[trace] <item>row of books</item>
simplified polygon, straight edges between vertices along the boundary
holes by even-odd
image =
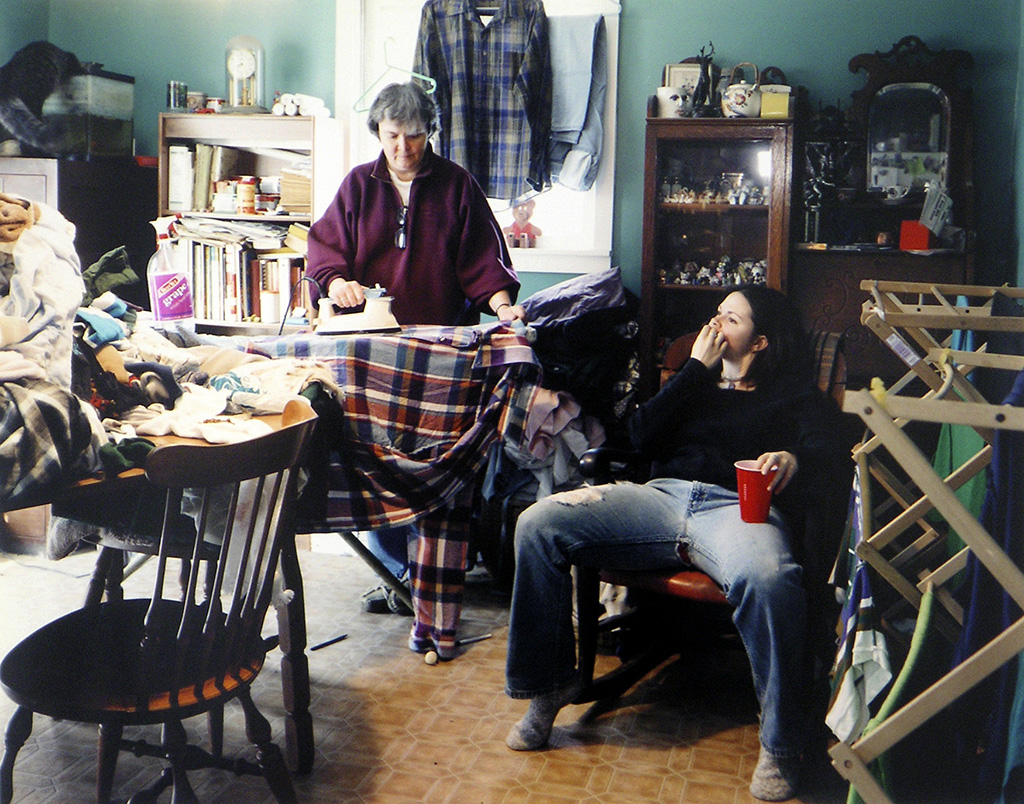
[[[192,292],[194,314],[197,319],[230,323],[255,322],[278,323],[297,307],[309,308],[311,301],[307,283],[300,281],[304,270],[304,258],[290,251],[270,252],[260,251],[237,244],[214,245],[197,241],[179,240],[177,247],[185,249],[185,265]]]
[[[218,221],[183,217],[175,222],[176,247],[183,251],[183,264],[192,289],[194,315],[198,319],[231,323],[250,322],[278,323],[297,307],[310,308],[311,302],[308,283],[299,281],[304,270],[307,226],[297,223],[287,226],[273,226],[260,222]]]

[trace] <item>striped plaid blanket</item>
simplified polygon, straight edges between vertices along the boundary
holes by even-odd
[[[98,418],[88,405],[66,390],[44,380],[23,380],[15,382],[0,383],[0,510],[10,510],[44,502],[54,489],[74,478],[90,473],[99,466],[98,449],[107,440]]]
[[[337,458],[331,463],[326,529],[366,530],[417,521],[421,535],[410,575],[415,607],[414,636],[433,639],[442,651],[454,648],[463,592],[473,495],[484,473],[490,448],[501,441],[523,448],[526,417],[540,381],[540,366],[527,339],[495,323],[473,327],[412,327],[395,335],[293,336],[253,342],[252,350],[274,357],[316,358],[328,364],[339,387],[343,422],[340,432],[331,434]]]

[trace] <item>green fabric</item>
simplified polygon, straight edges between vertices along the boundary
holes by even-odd
[[[83,272],[83,279],[86,289],[82,304],[85,308],[90,305],[93,300],[109,290],[116,292],[117,288],[127,285],[131,285],[140,281],[139,277],[130,264],[126,248],[121,245],[101,256],[99,260]]]
[[[902,706],[925,689],[941,675],[941,668],[948,667],[938,648],[945,644],[940,634],[931,627],[934,608],[934,593],[930,585],[923,596],[908,654],[882,705],[865,727],[863,735],[868,734]],[[892,753],[899,743],[878,757],[869,767],[881,786],[891,798],[898,781],[895,777],[896,772],[904,770],[900,763],[893,761]],[[848,792],[847,804],[865,804],[852,783]]]
[[[151,440],[140,438],[126,438],[117,443],[110,442],[101,446],[99,451],[102,464],[105,471],[114,475],[135,467],[144,467],[147,455],[156,447]]]
[[[939,476],[945,478],[977,453],[986,444],[973,428],[963,425],[944,424],[941,429],[932,466]],[[973,517],[979,518],[986,493],[986,471],[981,471],[954,492],[958,499]],[[954,532],[950,531],[948,549],[949,555],[953,554],[963,547],[963,542]]]

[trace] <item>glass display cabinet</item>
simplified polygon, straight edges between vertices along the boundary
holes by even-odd
[[[641,394],[648,397],[660,386],[660,362],[666,346],[679,336],[698,329],[713,313],[727,287],[747,282],[763,282],[781,291],[786,289],[793,145],[792,122],[758,119],[676,119],[648,118],[646,136],[640,326],[640,368]]]

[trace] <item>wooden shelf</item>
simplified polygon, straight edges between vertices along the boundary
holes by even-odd
[[[659,209],[668,212],[683,214],[700,214],[704,213],[721,214],[767,214],[770,210],[770,206],[763,204],[747,204],[707,203],[695,202],[689,203],[664,201],[659,203]]]
[[[297,159],[308,158],[311,164],[311,192],[312,212],[311,216],[294,216],[294,220],[317,219],[328,206],[345,174],[344,137],[340,122],[334,118],[263,115],[207,114],[161,114],[159,118],[158,161],[159,166],[158,191],[160,215],[173,214],[168,208],[168,150],[171,145],[193,146],[198,142],[229,147],[253,154],[257,170],[265,164],[271,172],[279,170],[281,165]],[[256,216],[257,219],[271,221],[279,216]],[[226,215],[230,219],[244,216]],[[262,175],[275,175],[269,171]]]
[[[179,214],[211,221],[258,223],[286,228],[293,223],[309,224],[320,217],[332,201],[345,173],[344,140],[340,121],[327,117],[278,116],[267,114],[161,114],[159,119],[158,178],[159,215]],[[254,323],[243,319],[262,314],[272,319],[284,315],[294,287],[300,285],[294,304],[301,304],[309,289],[295,279],[305,270],[301,252],[256,249],[251,241],[223,244],[184,237],[175,246],[185,251],[182,259],[189,273],[199,331],[224,335],[276,336],[281,322]],[[281,175],[290,166],[309,171],[309,199],[305,198],[305,181],[295,206],[312,213],[249,214],[169,209],[170,147],[183,146],[195,152],[197,144],[230,148],[241,152],[233,172],[260,177]],[[300,327],[285,327],[286,332],[302,331]]]
[[[685,292],[712,292],[719,293],[732,287],[737,287],[733,284],[723,285],[711,285],[697,284],[675,283],[658,283],[657,289],[668,293]]]

